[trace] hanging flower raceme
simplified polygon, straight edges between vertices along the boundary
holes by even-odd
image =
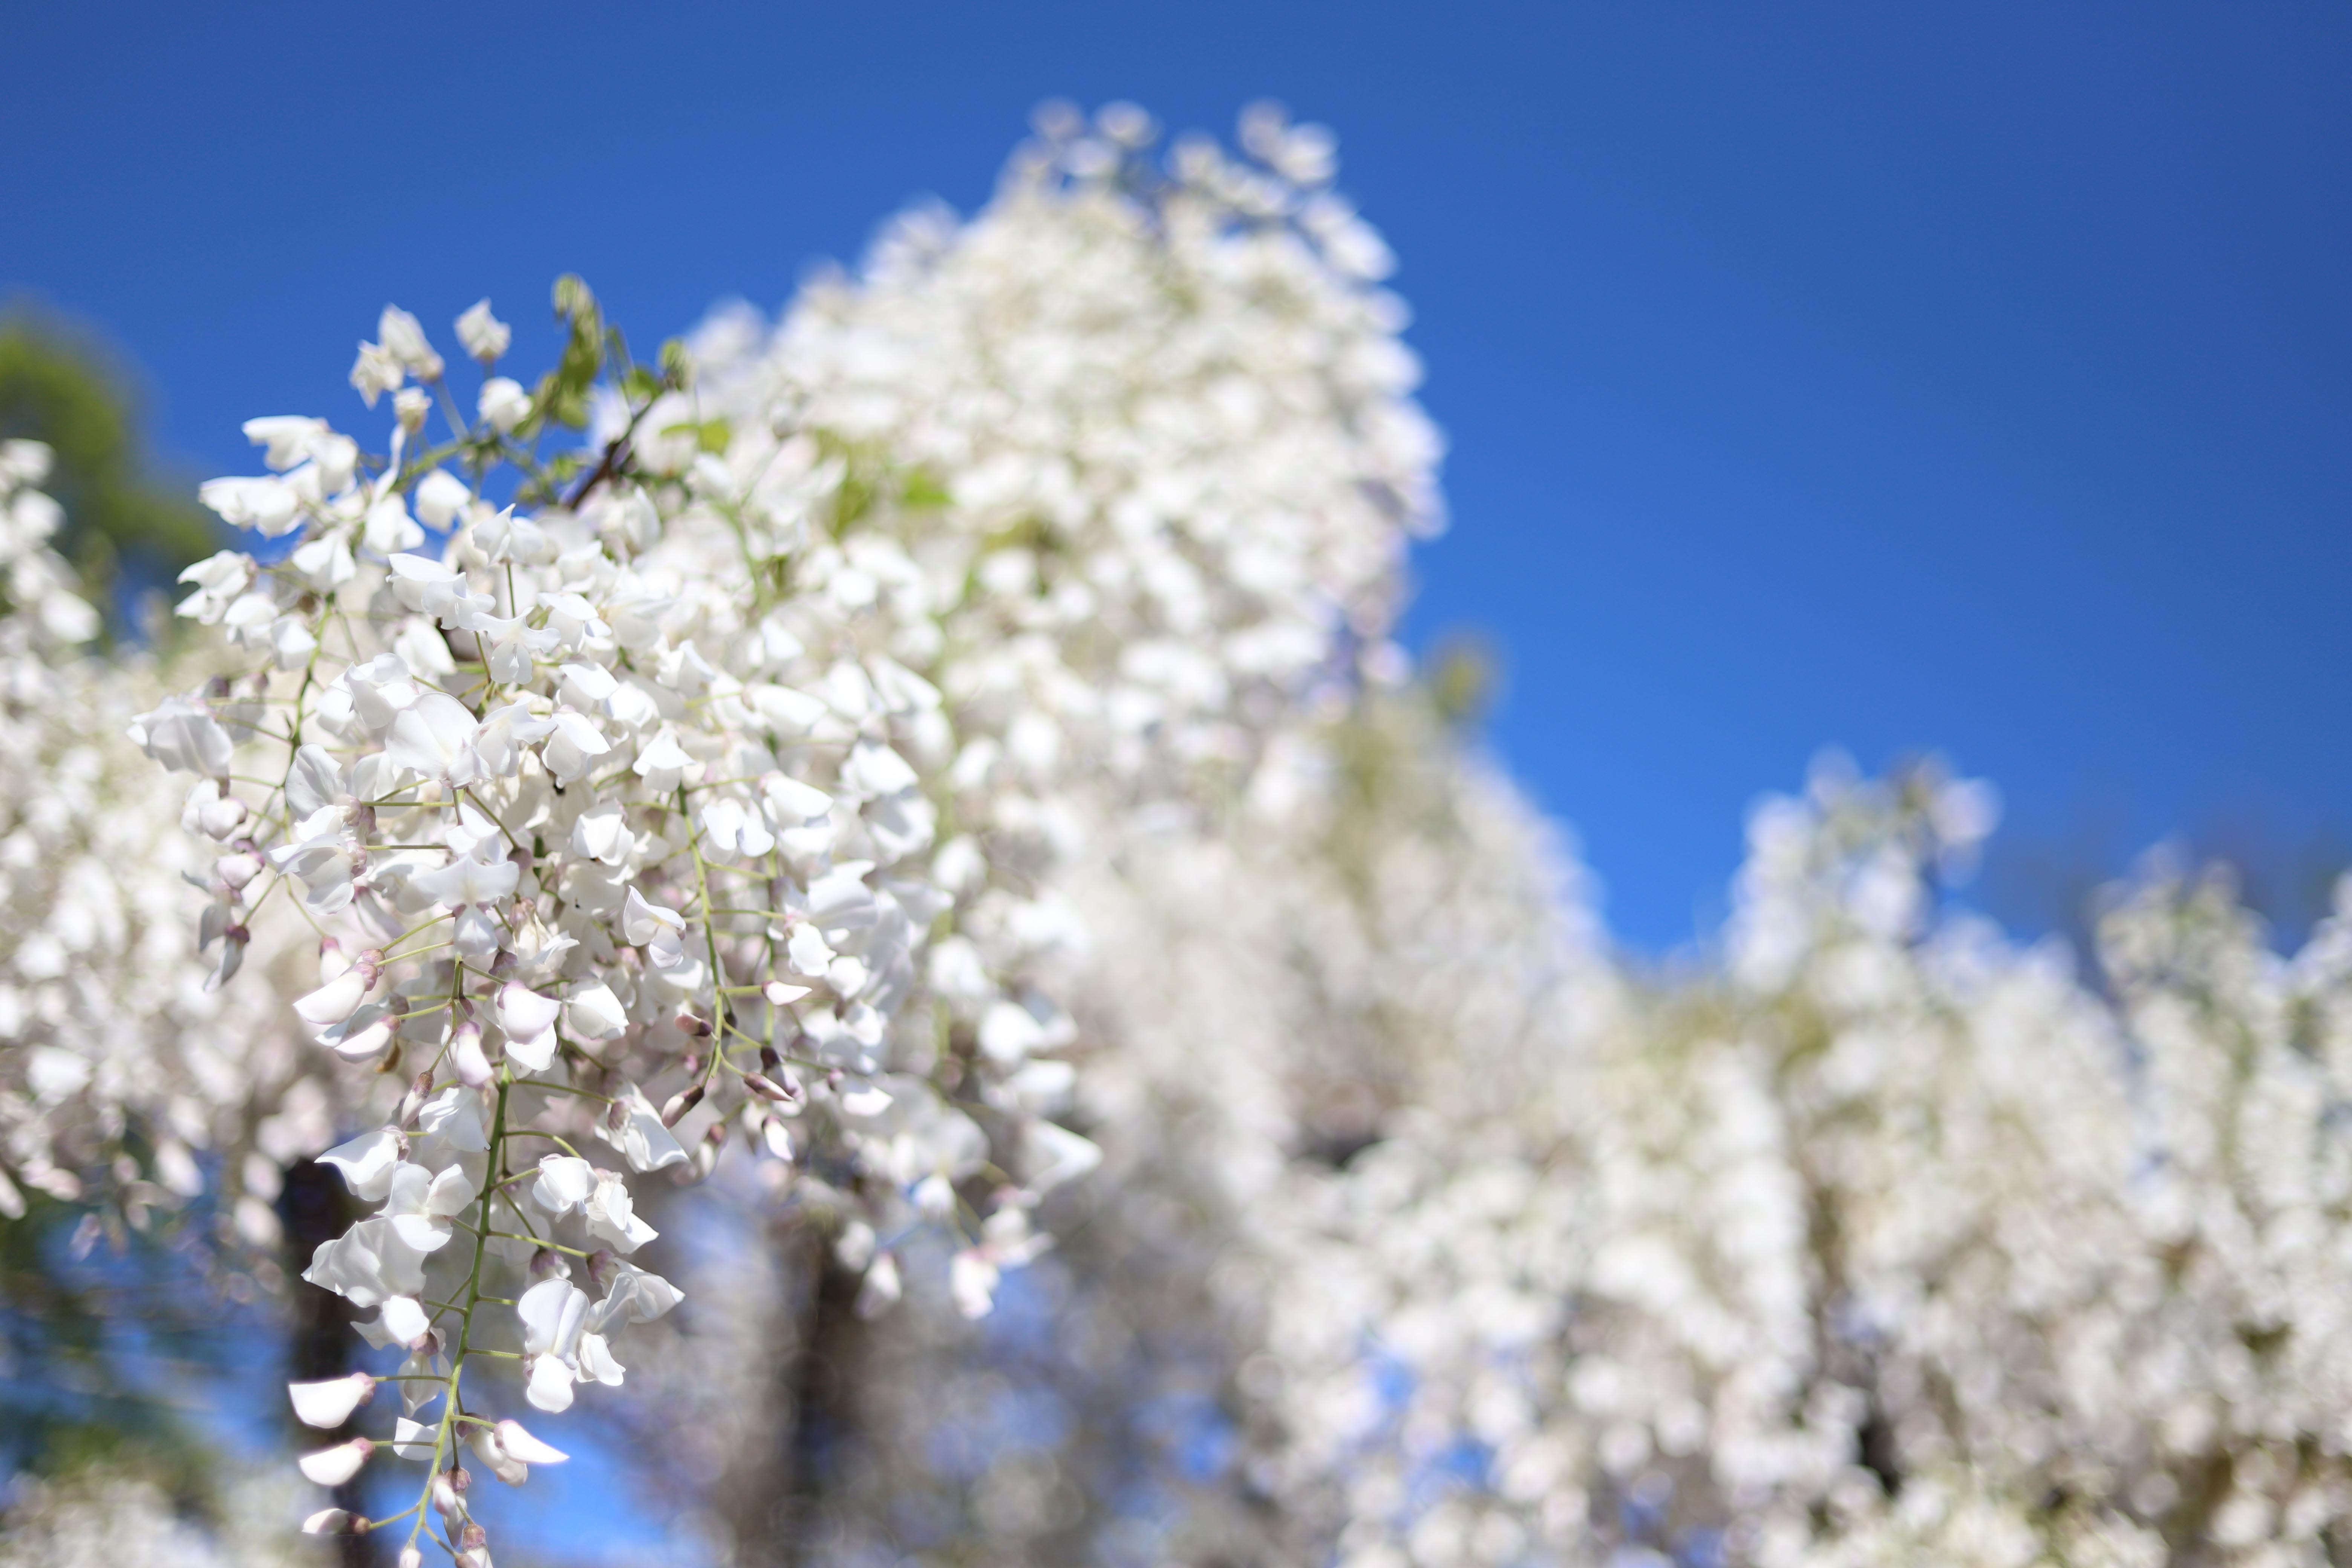
[[[50,456],[37,442],[0,444],[0,1223],[23,1216],[35,1193],[85,1207],[85,1220],[118,1233],[185,1204],[205,1187],[206,1152],[230,1156],[219,1181],[234,1235],[251,1246],[273,1243],[278,1164],[331,1142],[322,1096],[292,1088],[302,1077],[267,975],[281,933],[267,921],[259,931],[263,975],[233,994],[217,984],[242,963],[257,932],[235,921],[207,921],[202,956],[192,950],[186,927],[204,900],[197,889],[248,880],[258,871],[242,805],[208,783],[192,795],[163,776],[124,732],[144,710],[155,716],[142,731],[163,753],[226,765],[227,754],[163,702],[154,659],[139,654],[101,658],[88,647],[101,624],[68,564],[47,546],[64,514],[40,489]]]
[[[918,1226],[954,1237],[958,1299],[983,1312],[995,1275],[1035,1251],[1026,1215],[1044,1187],[1086,1163],[1027,1158],[1038,1113],[1003,1084],[1055,1040],[1048,1002],[965,963],[952,1004],[925,980],[936,949],[1005,878],[972,839],[939,842],[957,734],[939,694],[949,645],[929,600],[843,591],[843,559],[885,560],[898,547],[862,518],[838,471],[773,482],[809,437],[771,427],[740,437],[698,402],[683,353],[668,348],[658,369],[628,363],[583,286],[565,279],[555,295],[571,347],[531,393],[497,377],[440,437],[414,376],[451,411],[445,365],[413,317],[389,309],[352,374],[366,401],[394,395],[382,455],[315,418],[264,417],[246,426],[270,473],[205,487],[222,516],[281,541],[272,560],[229,551],[189,569],[181,615],[219,629],[230,668],[137,717],[130,733],[161,767],[191,777],[188,818],[230,851],[201,926],[207,943],[234,943],[273,902],[318,929],[318,967],[290,1009],[320,1056],[373,1076],[376,1125],[325,1155],[368,1212],[318,1250],[303,1278],[367,1310],[366,1339],[404,1357],[394,1430],[310,1456],[311,1479],[341,1485],[381,1450],[426,1467],[410,1538],[434,1524],[458,1552],[480,1540],[458,1463],[464,1444],[505,1480],[562,1455],[485,1409],[480,1355],[517,1359],[524,1401],[548,1415],[625,1375],[624,1330],[667,1313],[679,1292],[633,1259],[656,1234],[637,1212],[644,1182],[704,1174],[739,1135],[779,1188],[892,1242]],[[1033,1029],[985,1051],[954,1019],[1016,995]],[[461,341],[489,366],[507,331],[482,306],[460,321]],[[591,446],[562,451],[561,430],[593,420]],[[305,1419],[348,1415],[311,1388]],[[318,1530],[369,1528],[331,1512]]]

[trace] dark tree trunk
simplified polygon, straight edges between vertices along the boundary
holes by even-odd
[[[349,1218],[347,1195],[339,1174],[331,1167],[306,1160],[287,1172],[278,1204],[290,1277],[288,1319],[288,1380],[310,1381],[335,1377],[356,1369],[361,1342],[354,1328],[351,1304],[342,1297],[299,1279],[317,1247],[341,1233]],[[380,1559],[373,1538],[348,1534],[336,1540],[341,1568],[375,1568]],[[357,1435],[356,1423],[330,1434],[297,1425],[297,1442],[310,1447],[324,1447]],[[366,1511],[362,1489],[357,1479],[333,1490],[333,1503],[358,1517]]]
[[[858,1281],[834,1264],[823,1231],[800,1220],[784,1220],[771,1234],[782,1265],[767,1342],[774,1349],[763,1366],[745,1370],[766,1389],[765,1416],[751,1433],[740,1462],[719,1489],[736,1542],[736,1561],[746,1568],[804,1568],[822,1560],[821,1542],[828,1486],[841,1468],[855,1423],[852,1393],[863,1328],[853,1309]]]

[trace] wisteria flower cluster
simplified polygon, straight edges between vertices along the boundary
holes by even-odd
[[[102,624],[66,563],[47,546],[63,514],[41,489],[50,454],[37,442],[0,444],[0,564],[7,571],[0,616],[0,1219],[21,1218],[35,1193],[68,1205],[91,1198],[87,1223],[120,1230],[183,1206],[205,1187],[204,1162],[228,1155],[228,1211],[246,1243],[274,1242],[277,1161],[314,1152],[329,1140],[328,1099],[309,1080],[266,980],[233,994],[210,987],[187,931],[213,860],[182,826],[182,796],[123,734],[134,717],[162,696],[152,658],[100,658],[89,648]],[[265,959],[279,951],[277,932],[263,929]]]
[[[911,563],[862,521],[812,437],[772,426],[736,433],[698,405],[678,349],[657,370],[632,363],[582,284],[559,284],[566,355],[533,389],[488,374],[467,417],[418,322],[390,308],[352,373],[363,398],[392,397],[393,426],[381,457],[315,417],[257,418],[246,426],[272,472],[204,488],[224,518],[278,542],[272,561],[230,550],[188,570],[181,615],[221,629],[237,667],[137,718],[133,737],[163,767],[195,777],[185,812],[218,847],[200,942],[226,982],[273,899],[317,929],[317,983],[292,1005],[318,1050],[382,1075],[385,1121],[324,1156],[372,1213],[319,1249],[304,1277],[376,1313],[362,1331],[405,1352],[392,1453],[426,1465],[410,1540],[436,1515],[452,1551],[481,1552],[458,1447],[506,1480],[562,1456],[510,1421],[492,1421],[465,1372],[484,1356],[517,1363],[531,1406],[561,1413],[582,1384],[622,1382],[615,1335],[669,1310],[678,1292],[629,1259],[655,1233],[636,1213],[633,1184],[675,1168],[707,1173],[734,1130],[800,1196],[835,1206],[877,1310],[900,1289],[892,1248],[913,1226],[961,1234],[951,1272],[967,1311],[985,1311],[996,1274],[1035,1249],[1026,1214],[1042,1189],[1085,1165],[1090,1147],[1034,1114],[1019,1074],[1054,1037],[952,932],[960,910],[998,890],[984,843],[941,837],[939,804],[958,740],[933,679],[943,641],[934,617],[882,595],[874,566]],[[295,1393],[304,1420],[340,1428],[374,1384],[362,1373]],[[380,1441],[360,1436],[302,1461],[321,1485],[349,1482]],[[602,397],[614,426],[590,452],[541,449]],[[460,319],[459,338],[491,370],[509,334],[483,305]],[[310,1522],[319,1531],[385,1525],[332,1509]]]

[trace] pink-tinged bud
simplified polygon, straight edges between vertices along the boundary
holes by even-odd
[[[457,1515],[461,1506],[458,1495],[448,1475],[445,1473],[435,1476],[432,1485],[433,1506],[446,1521]]]
[[[795,1097],[785,1089],[761,1073],[753,1072],[745,1074],[744,1083],[754,1093],[766,1100],[778,1103],[788,1103]]]
[[[430,1069],[418,1072],[399,1108],[396,1121],[404,1126],[413,1124],[422,1107],[431,1095],[434,1079]]]
[[[688,1008],[681,1007],[676,1016],[675,1025],[682,1033],[694,1037],[708,1037],[711,1031],[711,1026]]]
[[[314,1535],[348,1534],[352,1517],[346,1510],[331,1508],[314,1513],[305,1520],[301,1527],[302,1533]]]
[[[534,1283],[549,1279],[569,1279],[571,1267],[562,1256],[552,1251],[542,1248],[535,1251],[529,1261],[527,1271]]]
[[[627,1125],[631,1110],[626,1102],[617,1100],[608,1108],[604,1119],[606,1126],[616,1132]]]
[[[599,1248],[591,1253],[586,1261],[587,1269],[591,1281],[601,1291],[609,1289],[614,1272],[615,1255],[608,1248]]]
[[[318,1485],[332,1488],[347,1483],[358,1474],[373,1450],[373,1444],[366,1437],[358,1437],[340,1445],[302,1456],[298,1461],[298,1467],[306,1479]]]
[[[708,1128],[703,1140],[714,1149],[723,1148],[728,1137],[727,1125],[723,1120],[715,1121]]]
[[[371,1397],[377,1380],[362,1371],[346,1376],[320,1381],[288,1384],[290,1399],[298,1417],[308,1426],[331,1430],[341,1426]]]
[[[698,1083],[672,1098],[664,1107],[660,1119],[666,1128],[674,1127],[679,1120],[699,1103],[704,1094],[704,1086]]]
[[[480,1089],[493,1081],[495,1073],[482,1048],[482,1032],[478,1025],[469,1020],[454,1029],[450,1041],[449,1060],[459,1080],[470,1088]]]
[[[396,1568],[423,1568],[423,1555],[421,1550],[413,1545],[403,1547],[396,1560]]]
[[[452,1489],[460,1496],[465,1495],[470,1489],[470,1472],[453,1461],[449,1472],[449,1478]]]
[[[477,1522],[468,1522],[460,1539],[460,1546],[468,1551],[478,1551],[485,1547],[487,1542],[487,1533],[484,1528]]]

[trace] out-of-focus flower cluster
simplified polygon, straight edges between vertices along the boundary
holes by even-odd
[[[323,1148],[331,1132],[325,1094],[310,1080],[265,980],[235,994],[216,990],[189,936],[214,858],[183,829],[183,796],[124,735],[134,716],[162,696],[156,668],[147,657],[104,658],[87,650],[101,622],[48,543],[62,512],[41,489],[50,454],[37,442],[0,443],[0,1216],[20,1217],[33,1191],[73,1203],[94,1173],[110,1223],[143,1226],[155,1212],[177,1208],[204,1188],[203,1160],[228,1156],[226,1184],[246,1241],[272,1241],[278,1163]]]
[[[2331,1562],[2347,1529],[2346,1191],[2343,914],[2289,962],[2274,958],[2223,885],[2152,873],[2112,908],[2100,931],[2108,996],[2084,988],[2061,951],[2017,946],[1939,900],[1993,819],[1989,791],[1924,770],[1877,784],[1825,765],[1805,795],[1756,812],[1720,979],[1691,975],[1558,1006],[1498,1058],[1491,1026],[1425,1035],[1433,1070],[1391,1136],[1285,1206],[1305,1232],[1271,1298],[1272,1486],[1290,1517],[1358,1563]]]

